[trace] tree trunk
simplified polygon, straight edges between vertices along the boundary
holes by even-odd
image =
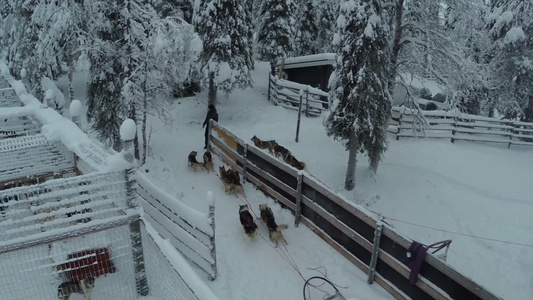
[[[69,68],[68,76],[69,84],[69,100],[71,103],[74,99],[74,95],[73,80],[73,76],[75,69],[74,65],[71,61]]]
[[[370,170],[372,174],[370,175],[376,175],[380,160],[380,154],[377,146],[375,145],[373,145],[373,149],[372,150],[369,154],[370,164],[368,169]]]
[[[217,87],[215,84],[214,79],[215,81],[215,76],[214,72],[211,72],[209,75],[208,101],[208,105],[215,105],[216,103],[217,91]]]
[[[148,101],[146,97],[145,96],[145,100],[143,104],[142,123],[142,132],[143,146],[142,163],[140,164],[144,164],[146,161],[148,148],[147,143],[148,143],[147,138],[147,111]]]
[[[403,12],[404,0],[398,0],[396,6],[394,18],[395,18],[394,27],[395,25],[395,33],[392,50],[391,57],[390,65],[391,67],[389,77],[389,91],[392,96],[396,79],[398,62],[400,52],[402,47],[401,42],[403,31]]]
[[[349,146],[349,154],[347,170],[345,181],[345,189],[349,191],[354,189],[355,185],[355,174],[356,166],[357,158],[356,160],[357,150],[357,137],[356,137],[354,129],[353,128],[350,135]]]
[[[140,161],[139,146],[138,132],[136,129],[136,134],[134,140],[133,138],[134,146],[134,157],[139,161]],[[130,112],[128,117],[131,119],[137,124],[137,120],[136,113],[135,104],[132,104],[131,107]]]

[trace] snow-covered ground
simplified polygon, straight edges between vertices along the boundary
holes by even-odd
[[[236,91],[227,97],[219,95],[218,111],[220,123],[245,141],[256,135],[262,139],[276,139],[306,163],[307,171],[351,201],[379,214],[399,232],[417,241],[428,244],[445,239],[453,239],[447,261],[450,265],[505,299],[514,300],[533,299],[533,199],[531,195],[531,176],[533,168],[533,149],[459,141],[452,145],[449,140],[403,139],[396,141],[391,134],[388,150],[375,178],[366,177],[367,160],[360,155],[357,171],[357,185],[353,192],[343,190],[347,159],[347,153],[342,145],[326,136],[322,123],[323,117],[302,119],[299,142],[295,143],[297,112],[274,106],[267,101],[268,65],[258,64],[254,79],[256,87],[242,91]],[[258,191],[249,183],[245,184],[247,200],[256,211],[259,203],[267,202],[272,208],[279,223],[287,223],[290,227],[284,232],[290,245],[274,249],[268,241],[265,228],[260,226],[260,236],[253,242],[245,241],[238,218],[237,207],[247,201],[223,194],[223,186],[215,175],[187,169],[186,158],[190,151],[203,152],[203,130],[201,126],[206,112],[206,94],[201,94],[194,97],[172,101],[173,126],[165,125],[155,118],[151,122],[150,157],[141,170],[158,186],[193,207],[203,211],[207,209],[207,191],[213,191],[216,199],[217,252],[219,275],[214,282],[203,279],[220,299],[301,299],[304,279],[327,271],[327,277],[336,284],[348,289],[340,289],[344,296],[359,299],[391,299],[377,284],[370,286],[366,284],[366,276],[302,225],[297,228],[293,228],[293,216]],[[77,97],[84,102],[83,76],[78,76]],[[311,299],[320,299],[325,295],[313,288]]]
[[[291,150],[296,157],[306,162],[307,171],[351,201],[381,214],[400,232],[417,241],[428,244],[445,239],[453,239],[448,258],[449,264],[504,299],[533,299],[533,201],[530,184],[533,167],[533,149],[464,142],[451,143],[447,140],[402,139],[397,142],[391,134],[389,146],[375,179],[366,176],[367,158],[360,155],[357,171],[357,185],[354,191],[348,192],[343,189],[348,154],[342,145],[326,136],[321,118],[302,118],[299,143],[295,142],[297,113],[293,111],[274,106],[266,100],[268,66],[259,63],[255,75],[255,88],[236,92],[227,97],[219,95],[218,113],[220,123],[245,141],[256,135],[262,139],[274,139]],[[172,112],[175,122],[172,128],[164,127],[157,119],[152,122],[154,129],[150,143],[153,150],[145,167],[156,184],[190,205],[202,210],[206,209],[206,190],[213,190],[216,195],[217,250],[220,278],[208,284],[221,299],[299,299],[304,281],[296,269],[301,271],[304,278],[320,274],[307,268],[325,267],[332,282],[350,289],[341,291],[345,296],[360,299],[383,299],[391,298],[378,287],[366,285],[364,274],[339,255],[332,254],[328,247],[302,225],[298,228],[290,227],[285,233],[289,242],[288,254],[297,267],[293,267],[282,252],[282,248],[274,249],[262,237],[250,243],[244,239],[236,210],[244,201],[221,193],[223,188],[217,176],[187,169],[186,158],[189,152],[195,150],[202,154],[203,140],[202,124],[206,111],[206,96],[201,94],[191,98],[175,100]],[[293,216],[257,191],[251,184],[245,184],[247,199],[255,209],[258,203],[266,201],[273,207],[274,213],[281,223],[293,224]],[[262,228],[261,235],[265,236],[266,231]]]

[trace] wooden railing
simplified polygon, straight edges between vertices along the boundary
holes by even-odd
[[[168,239],[172,245],[193,263],[199,267],[207,273],[211,280],[215,279],[217,274],[215,246],[215,234],[214,203],[210,204],[208,214],[203,214],[189,207],[170,195],[154,186],[145,176],[138,172],[135,178],[138,184],[137,191],[142,198],[141,204],[145,212],[145,217],[164,239]]]
[[[501,299],[483,287],[463,275],[447,264],[428,253],[421,269],[418,282],[413,286],[409,280],[410,270],[407,265],[407,251],[412,241],[402,236],[359,207],[349,202],[325,186],[312,176],[293,168],[254,146],[247,144],[214,121],[210,121],[210,149],[234,169],[242,173],[243,177],[295,214],[295,227],[301,222],[369,276],[369,282],[375,281],[397,299],[481,299],[490,300]]]
[[[389,132],[396,133],[396,139],[403,137],[419,137],[442,138],[449,138],[452,143],[458,140],[500,143],[506,144],[508,148],[512,145],[529,146],[533,146],[533,123],[506,120],[446,111],[425,111],[421,112],[403,107],[393,107],[391,122],[389,126]]]
[[[268,100],[277,105],[290,109],[298,110],[300,105],[300,101],[302,101],[302,112],[307,116],[316,116],[320,115],[322,111],[329,108],[328,93],[316,88],[309,86],[281,79],[271,75],[269,77]]]

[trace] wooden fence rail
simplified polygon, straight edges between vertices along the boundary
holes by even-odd
[[[313,87],[277,78],[271,74],[269,77],[268,100],[277,105],[290,109],[298,110],[300,101],[300,91],[304,91],[302,107],[302,112],[307,116],[319,116],[323,110],[328,109],[329,105],[328,100],[328,93]]]
[[[146,213],[145,217],[164,239],[168,239],[171,244],[193,263],[206,272],[211,280],[215,279],[217,274],[215,245],[214,203],[209,206],[209,213],[203,214],[189,207],[182,203],[177,199],[155,187],[143,174],[137,173],[135,177],[138,185],[137,191],[141,198],[141,205]]]
[[[533,123],[505,120],[499,119],[453,112],[439,111],[428,111],[420,112],[404,107],[393,107],[391,122],[388,131],[396,134],[396,139],[403,137],[419,137],[442,138],[449,138],[452,143],[459,140],[483,142],[500,143],[506,145],[509,149],[512,145],[529,146],[533,146]]]
[[[434,256],[428,253],[421,269],[418,282],[413,286],[409,280],[410,271],[408,266],[406,253],[412,241],[402,236],[363,210],[344,199],[322,184],[313,176],[300,172],[252,145],[247,144],[214,121],[210,122],[210,149],[228,165],[242,173],[244,177],[282,205],[295,213],[295,225],[301,222],[309,228],[365,273],[373,276],[373,280],[379,284],[397,299],[477,299],[492,300],[501,299]],[[375,244],[376,232],[380,232],[379,243]],[[377,226],[383,226],[381,231],[376,231]],[[377,257],[372,258],[373,253],[377,253]],[[379,249],[373,249],[376,244]],[[371,262],[375,259],[375,265]]]

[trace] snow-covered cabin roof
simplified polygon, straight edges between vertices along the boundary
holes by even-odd
[[[335,59],[336,53],[323,53],[321,54],[317,54],[297,57],[285,58],[283,69],[289,69],[307,67],[327,65],[333,65]],[[281,64],[281,60],[277,65],[278,69]]]

